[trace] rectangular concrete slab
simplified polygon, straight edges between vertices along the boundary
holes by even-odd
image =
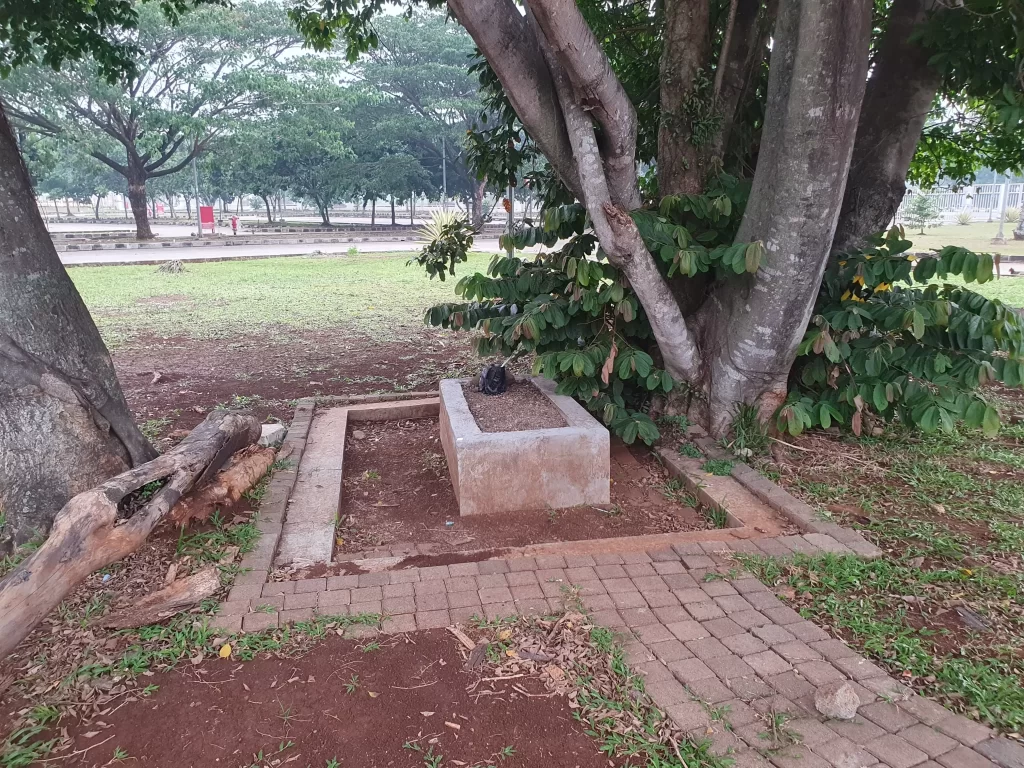
[[[608,431],[572,398],[556,395],[553,381],[538,378],[531,381],[561,412],[568,426],[558,428],[509,432],[483,432],[478,426],[465,399],[462,380],[448,379],[441,382],[440,426],[442,442],[462,516],[505,513],[531,509],[554,509],[593,504],[607,504],[610,500],[610,439]]]
[[[333,552],[334,532],[341,501],[343,452],[348,416],[348,408],[332,408],[317,413],[312,422],[296,480],[287,509],[282,534],[275,562],[278,566],[299,562],[330,562]]]

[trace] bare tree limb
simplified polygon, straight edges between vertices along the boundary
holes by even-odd
[[[97,487],[76,495],[57,514],[49,537],[41,547],[0,582],[0,658],[6,656],[68,594],[92,572],[118,560],[137,549],[183,495],[210,476],[236,451],[256,441],[260,433],[259,423],[253,415],[216,410],[184,440],[165,454],[116,476]],[[168,481],[147,503],[126,519],[122,504],[129,496],[147,484],[161,480]]]
[[[576,95],[555,54],[541,37],[541,49],[548,61],[565,119],[585,194],[583,199],[595,231],[610,262],[622,269],[646,312],[669,374],[679,381],[695,380],[700,367],[700,356],[693,336],[667,283],[660,273],[629,212],[613,202],[591,118],[576,100]]]

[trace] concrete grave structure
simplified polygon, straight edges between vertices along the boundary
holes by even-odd
[[[441,438],[461,516],[506,513],[532,509],[557,509],[583,505],[608,504],[610,500],[610,433],[572,398],[555,394],[555,383],[536,377],[532,382],[564,416],[567,427],[509,432],[483,432],[476,423],[463,393],[463,380],[447,379],[440,382],[440,418]]]

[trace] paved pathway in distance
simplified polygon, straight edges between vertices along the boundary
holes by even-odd
[[[353,243],[287,243],[244,246],[214,246],[198,248],[130,249],[62,252],[58,254],[65,266],[137,263],[158,263],[174,260],[191,261],[266,258],[277,256],[307,255],[317,251],[324,254],[346,254],[354,245],[360,253],[413,252],[420,250],[421,244],[413,240],[397,240]],[[474,244],[473,251],[498,252],[499,247],[497,239],[479,239]]]

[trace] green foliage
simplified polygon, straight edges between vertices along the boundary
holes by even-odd
[[[465,262],[474,240],[473,230],[462,214],[454,212],[434,212],[431,221],[420,230],[419,236],[425,243],[419,255],[409,260],[409,264],[416,263],[423,267],[431,279],[436,276],[443,282],[448,274],[454,276],[456,264]]]
[[[701,467],[703,471],[716,476],[730,476],[733,466],[733,462],[729,460],[706,460]]]
[[[992,380],[1014,388],[1024,382],[1024,326],[1020,315],[997,300],[988,299],[960,285],[934,282],[956,275],[965,283],[983,283],[993,278],[993,257],[950,246],[919,259],[906,253],[911,244],[896,227],[884,236],[876,236],[866,248],[846,255],[828,268],[812,321],[799,348],[797,364],[790,379],[796,384],[778,415],[778,428],[795,435],[810,427],[848,424],[860,435],[866,413],[915,425],[929,433],[939,428],[951,432],[958,421],[991,435],[999,430],[999,414],[977,388]]]
[[[619,270],[605,260],[580,204],[548,207],[541,223],[526,222],[502,244],[520,247],[566,241],[559,250],[528,259],[496,255],[485,273],[475,273],[459,279],[455,292],[466,301],[432,306],[425,315],[427,324],[458,330],[479,331],[474,347],[481,356],[534,353],[533,372],[558,381],[557,393],[576,397],[628,444],[639,438],[650,445],[660,433],[645,411],[652,395],[669,393],[679,384],[655,363],[656,348],[644,310]],[[761,244],[731,244],[748,188],[724,175],[711,184],[707,195],[683,195],[664,198],[658,211],[636,211],[632,215],[647,246],[659,257],[665,273],[688,277],[708,271],[723,279],[759,268]],[[455,262],[445,256],[449,274]]]

